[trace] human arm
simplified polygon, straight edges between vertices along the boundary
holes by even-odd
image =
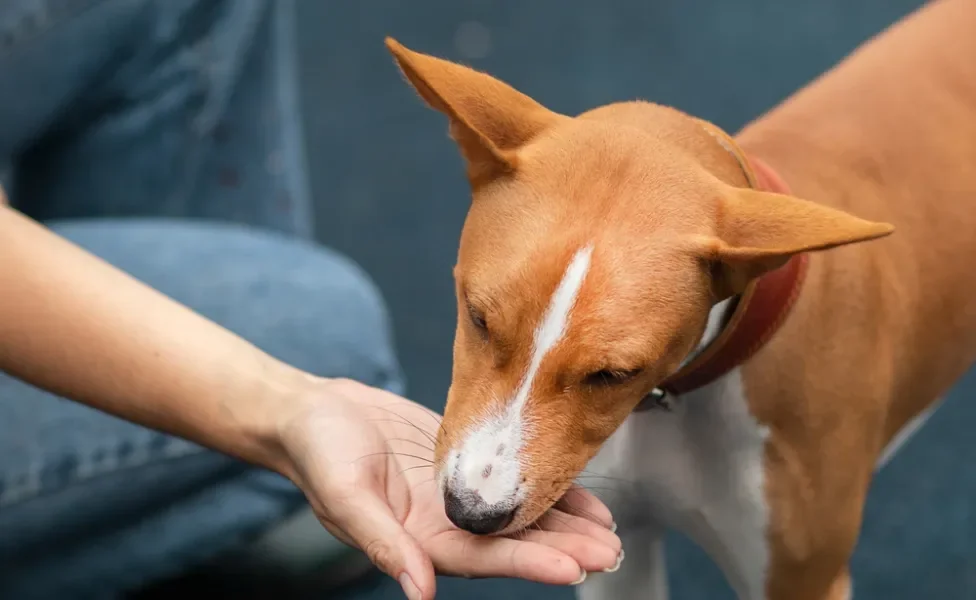
[[[44,389],[142,425],[176,435],[278,472],[288,470],[275,427],[295,403],[308,376],[274,359],[242,339],[79,248],[12,209],[0,207],[0,369]]]
[[[433,567],[442,573],[475,576],[513,576],[559,584],[577,579],[580,568],[600,569],[613,564],[615,537],[605,530],[610,515],[596,506],[586,510],[603,518],[602,526],[560,514],[524,536],[524,540],[473,538],[449,524],[429,467],[432,451],[428,437],[438,428],[439,416],[403,398],[351,382],[316,378],[276,361],[234,335],[137,282],[15,212],[0,210],[0,367],[32,383],[144,425],[172,433],[285,474],[303,490],[323,523],[337,536],[367,552],[372,560],[395,578],[408,571],[428,599],[433,592]],[[573,500],[588,498],[577,492]]]

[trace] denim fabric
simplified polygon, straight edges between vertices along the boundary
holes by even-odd
[[[311,221],[291,50],[292,1],[288,0],[12,0],[0,4],[0,162],[13,166],[5,185],[13,205],[85,248],[294,365],[325,376],[345,376],[400,392],[402,385],[384,302],[367,276],[350,260],[310,242]],[[286,480],[181,440],[140,428],[0,375],[0,599],[113,598],[123,591],[188,568],[259,533],[305,505],[301,494]]]
[[[292,35],[292,0],[16,0],[0,4],[0,119],[0,156],[10,156],[15,169],[9,191],[14,205],[38,219],[119,216],[156,216],[208,218],[259,225],[308,237],[312,226],[301,137]]]
[[[0,598],[83,598],[88,593],[115,591],[190,566],[272,525],[303,505],[302,495],[282,479],[179,440],[137,427],[7,378],[0,378]],[[347,259],[301,241],[241,227],[194,224],[160,220],[99,220],[52,224],[55,230],[194,309],[240,334],[277,357],[317,374],[349,377],[399,391],[401,386],[382,301],[363,273]]]

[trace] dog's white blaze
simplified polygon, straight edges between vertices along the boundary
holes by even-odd
[[[485,415],[477,426],[472,428],[446,462],[442,481],[454,477],[453,484],[477,492],[487,505],[515,505],[524,497],[526,489],[520,489],[521,467],[518,456],[531,423],[524,418],[524,408],[530,396],[534,381],[544,358],[564,337],[578,295],[590,266],[593,246],[585,246],[573,256],[549,302],[541,321],[535,329],[531,357],[514,395],[502,410]]]
[[[529,366],[515,395],[511,410],[520,413],[529,396],[532,384],[544,357],[564,336],[569,317],[589,267],[592,253],[592,247],[587,246],[574,255],[552,297],[546,312],[540,325],[535,331],[533,352]]]

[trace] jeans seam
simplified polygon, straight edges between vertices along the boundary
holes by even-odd
[[[268,18],[272,5],[262,2],[256,11],[246,14],[249,18],[238,24],[235,29],[239,51],[232,54],[216,73],[223,79],[218,80],[214,72],[206,70],[218,62],[213,46],[221,41],[219,37],[224,33],[220,25],[226,25],[227,16],[220,17],[219,23],[213,23],[204,43],[199,49],[204,57],[203,65],[198,68],[196,72],[200,86],[205,91],[203,103],[190,120],[189,131],[196,137],[197,143],[192,153],[185,158],[187,169],[186,180],[188,184],[174,189],[168,201],[177,203],[194,194],[196,186],[200,185],[199,174],[206,156],[211,152],[216,142],[213,136],[225,114],[247,66],[247,60],[253,59],[255,37],[262,26],[262,20]],[[240,3],[246,0],[233,0]],[[227,10],[229,5],[222,8]]]
[[[249,18],[235,29],[239,38],[246,38],[242,51],[232,54],[230,60],[221,66],[224,86],[214,80],[213,74],[201,73],[208,91],[207,102],[194,118],[194,130],[200,137],[212,132],[224,114],[245,68],[247,60],[251,58],[254,51],[255,36],[271,9],[270,5],[262,3],[258,11],[247,13]],[[219,25],[215,25],[208,35],[211,45],[222,32]]]
[[[44,476],[55,468],[50,464],[41,463],[38,468],[28,467],[27,471],[19,476],[21,483],[10,485],[17,477],[0,477],[0,510],[14,507],[20,504],[55,494],[68,487],[92,482],[104,477],[115,475],[136,469],[182,459],[201,454],[206,450],[200,446],[179,446],[179,451],[165,450],[155,452],[149,451],[144,456],[134,452],[137,458],[133,460],[118,458],[120,448],[114,448],[115,464],[101,469],[95,468],[89,472],[80,468],[80,464],[86,464],[81,461],[71,469],[70,474],[56,485],[48,486],[43,485]],[[108,459],[94,460],[98,450],[85,453],[88,459],[87,464],[108,463]]]
[[[295,2],[291,0],[275,0],[270,35],[275,69],[275,99],[282,124],[278,137],[293,136],[293,142],[289,145],[283,140],[278,141],[281,146],[290,149],[290,155],[284,162],[291,167],[287,169],[287,185],[300,198],[292,204],[297,208],[292,213],[292,223],[294,230],[304,239],[314,239],[315,217],[310,185],[307,174],[309,173],[305,139],[302,120],[301,84],[299,80],[297,39],[288,33],[298,31]]]
[[[37,18],[36,11],[24,14],[12,26],[0,28],[0,62],[4,61],[17,51],[47,34],[70,18],[77,17],[103,3],[107,0],[61,0],[54,11],[47,11],[51,3],[47,3],[42,14],[42,19]]]

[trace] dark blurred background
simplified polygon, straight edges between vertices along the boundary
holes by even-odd
[[[384,47],[383,36],[392,35],[414,49],[465,62],[500,77],[554,109],[571,114],[611,101],[642,98],[676,106],[733,131],[762,113],[894,21],[923,3],[918,0],[483,0],[368,0],[341,2],[300,0],[300,46],[308,149],[320,240],[356,258],[376,279],[392,309],[400,354],[409,380],[411,397],[435,408],[442,408],[448,384],[455,312],[451,271],[468,197],[459,157],[447,136],[444,117],[426,109],[402,81]],[[963,400],[975,381],[963,382],[944,409],[877,480],[866,516],[863,539],[854,562],[856,599],[976,598],[976,527],[970,515],[976,476],[969,466],[976,455],[967,442],[974,409]],[[673,599],[733,598],[718,572],[700,552],[676,536],[667,550]],[[505,598],[509,600],[572,598],[572,590],[506,581],[467,582],[441,579],[439,599]],[[378,578],[341,595],[346,600],[402,597],[394,582]]]

